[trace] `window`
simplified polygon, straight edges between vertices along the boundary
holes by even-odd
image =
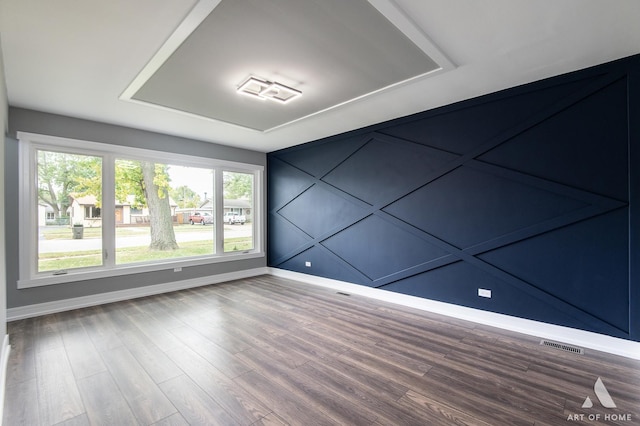
[[[43,148],[34,148],[37,165],[37,174],[32,201],[38,204],[44,204],[59,214],[70,212],[73,233],[69,229],[69,225],[58,225],[38,220],[37,258],[36,273],[50,272],[57,273],[63,270],[77,268],[102,266],[102,228],[98,226],[87,230],[85,244],[78,243],[80,229],[84,238],[84,224],[99,215],[99,208],[95,206],[101,196],[102,157],[83,155]],[[28,218],[28,215],[20,214],[20,218]],[[87,240],[92,242],[91,246],[86,245]]]
[[[101,218],[100,217],[100,208],[95,206],[85,206],[85,209],[84,218],[91,219]]]
[[[262,166],[88,142],[19,132],[20,146],[20,288],[186,266],[244,258],[264,256],[260,237],[263,226],[260,218]],[[51,221],[52,217],[58,218],[69,217],[64,221]]]
[[[254,182],[254,175],[243,172],[224,171],[223,174],[223,206],[225,210],[224,247],[224,252],[235,252],[249,250],[253,250],[253,232],[252,219],[250,213],[252,206]]]
[[[115,198],[118,204],[129,207],[129,217],[126,209],[116,218],[120,223],[116,228],[115,260],[118,265],[197,256],[208,256],[216,253],[214,219],[196,219],[201,226],[189,226],[192,222],[191,217],[205,215],[214,216],[210,198],[214,195],[214,180],[215,168],[190,167],[172,164],[123,158],[117,158],[115,164]],[[165,212],[161,214],[152,214],[155,212]]]

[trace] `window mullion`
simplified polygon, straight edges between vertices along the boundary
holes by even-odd
[[[108,154],[103,156],[102,175],[102,204],[101,215],[102,227],[103,263],[106,268],[111,268],[115,266],[115,202],[115,159],[113,155]]]
[[[217,167],[214,171],[214,194],[213,201],[214,199],[215,231],[215,252],[219,255],[224,253],[224,221],[223,217],[224,213],[223,202],[223,170]]]
[[[252,193],[252,212],[253,216],[252,227],[252,233],[254,240],[254,250],[263,251],[263,245],[262,236],[258,224],[261,223],[261,217],[263,208],[262,205],[261,189],[263,185],[262,180],[262,173],[259,171],[254,171],[254,179]]]

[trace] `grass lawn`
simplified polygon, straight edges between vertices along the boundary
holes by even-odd
[[[129,247],[121,248],[116,250],[116,263],[121,264],[135,263],[177,258],[209,255],[213,254],[213,240],[196,241],[179,243],[179,249],[172,251],[149,250],[147,246]],[[44,253],[40,254],[38,268],[39,272],[61,270],[102,265],[101,250],[87,250],[85,251],[62,252]],[[253,249],[253,237],[249,237],[230,238],[225,240],[224,245],[225,252],[241,251]],[[67,234],[70,229],[66,228]]]
[[[43,238],[47,240],[57,240],[72,239],[72,232],[69,226],[62,226],[58,227],[45,227],[40,229],[40,232]],[[146,226],[133,226],[129,227],[116,227],[116,237],[137,236],[143,234],[149,234],[149,228]],[[174,226],[174,232],[178,233],[193,232],[201,232],[205,229],[210,228],[210,224],[203,227],[202,225],[197,226],[195,225],[183,224]],[[100,238],[102,235],[102,228],[98,227],[83,227],[83,238]]]

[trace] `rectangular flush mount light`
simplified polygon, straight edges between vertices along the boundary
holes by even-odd
[[[293,88],[289,87],[277,82],[271,82],[257,77],[251,76],[238,86],[237,91],[238,93],[248,95],[263,100],[268,99],[282,103],[287,103],[296,98],[301,96],[302,92]]]

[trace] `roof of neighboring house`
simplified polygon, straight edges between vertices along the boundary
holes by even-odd
[[[251,208],[251,204],[248,200],[236,199],[225,199],[223,208]],[[202,204],[201,202],[199,209],[211,208],[212,200],[207,198]]]
[[[83,205],[94,205],[97,203],[97,199],[94,195],[78,196],[71,195],[70,197],[78,203],[78,204]]]
[[[238,199],[225,199],[223,208],[251,208],[251,204],[248,200]],[[201,202],[199,209],[204,209],[202,208],[208,207],[212,204],[212,200],[208,198],[202,203]]]
[[[212,203],[212,200],[210,198],[207,198],[200,204],[199,208],[202,208]]]
[[[83,205],[95,205],[97,202],[97,198],[93,195],[89,195],[78,197],[71,195],[70,197],[75,200],[78,204]],[[132,205],[133,200],[128,195],[127,202],[123,203],[116,200],[115,205],[119,206]],[[177,206],[177,203],[171,198],[169,198],[169,202],[172,207]]]
[[[240,199],[225,199],[224,202],[224,206],[222,207],[228,208],[226,207],[233,208],[251,208],[251,205],[249,201]]]

